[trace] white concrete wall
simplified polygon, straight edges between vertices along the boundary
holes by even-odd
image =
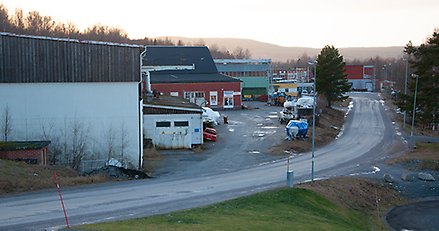
[[[146,139],[151,139],[154,145],[167,149],[190,148],[194,145],[203,143],[203,129],[202,118],[201,114],[155,114],[153,115],[144,115],[144,135]],[[174,127],[173,121],[189,121],[189,127]],[[156,127],[156,121],[171,121],[171,127]]]
[[[86,155],[83,160],[106,160],[109,152],[115,158],[121,160],[123,156],[125,166],[131,168],[139,168],[139,156],[143,156],[142,143],[142,124],[139,107],[142,102],[138,102],[138,84],[134,82],[127,83],[15,83],[9,84],[0,82],[0,117],[1,119],[7,106],[11,117],[12,130],[8,140],[37,140],[50,139],[53,143],[48,147],[52,150],[56,149],[60,144],[66,153],[71,149],[74,138],[74,127],[79,128],[79,136],[85,138]],[[108,151],[110,146],[113,148],[112,152]],[[0,128],[2,123],[0,118]]]
[[[357,79],[351,80],[351,79],[347,81],[352,83],[352,89],[365,89],[369,91],[373,91],[372,87],[373,83],[374,82],[370,79]]]

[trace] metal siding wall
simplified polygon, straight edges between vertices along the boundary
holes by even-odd
[[[6,106],[9,106],[14,128],[11,138],[18,141],[33,140],[40,140],[44,135],[42,131],[47,132],[52,142],[62,142],[63,132],[71,133],[69,129],[76,122],[82,125],[83,131],[87,133],[88,145],[87,154],[103,154],[101,147],[105,147],[108,137],[106,133],[112,127],[117,137],[121,136],[121,127],[124,126],[129,140],[125,152],[133,166],[137,166],[141,153],[139,149],[141,145],[140,141],[142,136],[139,132],[140,127],[139,120],[137,94],[137,83],[131,82],[121,83],[4,83],[0,83],[0,115]],[[86,156],[85,159],[98,158],[91,156]],[[97,152],[93,147],[100,148]]]
[[[120,45],[85,43],[72,41],[56,40],[37,38],[15,36],[0,34],[0,83],[8,83],[49,82],[140,82],[140,47],[133,47]]]
[[[4,76],[5,75],[4,70],[4,65],[5,67],[4,60],[3,44],[3,39],[4,38],[0,37],[0,76]]]

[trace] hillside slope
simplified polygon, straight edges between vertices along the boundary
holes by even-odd
[[[215,44],[220,48],[225,48],[232,52],[237,47],[241,47],[245,49],[249,49],[252,55],[252,58],[270,58],[274,61],[285,61],[288,59],[296,59],[305,53],[309,56],[315,56],[320,52],[321,48],[293,47],[286,47],[254,40],[248,39],[224,38],[198,38],[176,37],[166,37],[176,43],[179,39],[186,44],[197,44],[201,41],[208,46]],[[403,46],[396,46],[394,47],[366,47],[344,48],[339,48],[341,54],[347,59],[362,59],[373,58],[377,56],[384,58],[401,57],[403,50]]]

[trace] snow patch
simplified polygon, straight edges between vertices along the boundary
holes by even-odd
[[[374,174],[381,171],[381,169],[379,167],[373,166],[373,171],[367,172],[353,173],[348,175],[351,176],[366,175]]]

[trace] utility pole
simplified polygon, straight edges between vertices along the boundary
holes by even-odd
[[[403,129],[407,128],[406,127],[406,123],[407,107],[407,98],[406,100],[407,92],[407,86],[408,70],[408,57],[409,56],[405,57],[405,78],[404,91],[405,97],[404,101],[405,107],[403,121]]]
[[[311,168],[312,174],[312,182],[314,182],[314,169],[315,151],[315,123],[316,105],[316,91],[317,93],[316,86],[316,70],[317,60],[312,60],[307,63],[314,66],[314,81],[313,88],[314,86],[313,100],[313,112],[312,131],[312,170]]]
[[[416,78],[415,90],[414,99],[413,111],[412,118],[411,132],[411,136],[413,136],[414,130],[415,115],[416,107],[417,87],[418,89],[418,79],[419,75],[415,74],[411,74],[413,75],[411,76]]]

